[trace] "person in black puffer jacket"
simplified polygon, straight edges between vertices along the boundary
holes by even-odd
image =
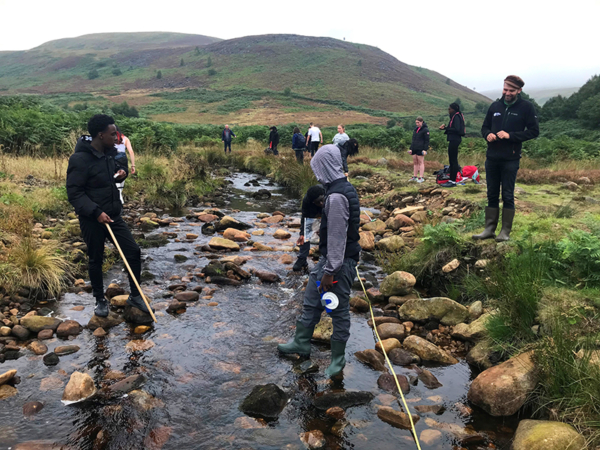
[[[95,315],[102,317],[108,316],[108,303],[104,296],[102,267],[103,261],[105,240],[111,238],[105,224],[109,224],[135,276],[139,281],[141,272],[141,252],[125,222],[121,217],[122,205],[116,183],[124,180],[128,174],[127,163],[120,163],[115,160],[117,153],[115,146],[117,138],[117,131],[113,117],[104,115],[94,115],[88,123],[89,136],[82,136],[77,142],[74,153],[70,158],[68,163],[66,184],[68,199],[78,216],[82,236],[86,244],[89,259],[88,268],[93,294],[96,300]],[[148,311],[134,282],[130,277],[131,294],[126,303],[148,313]]]
[[[449,104],[448,112],[450,117],[450,121],[448,125],[442,124],[439,128],[444,131],[447,136],[448,146],[448,151],[450,170],[450,180],[441,186],[445,187],[454,187],[457,183],[456,181],[460,166],[458,162],[458,150],[463,136],[465,136],[465,122],[464,117],[460,111],[460,105],[456,103]],[[464,183],[459,184],[464,185]]]
[[[419,183],[424,182],[424,157],[428,152],[430,139],[429,130],[423,118],[420,116],[415,119],[416,126],[413,132],[412,142],[408,153],[412,155],[413,159],[413,177],[408,181],[415,181]]]
[[[270,128],[269,145],[269,146],[273,153],[273,155],[277,156],[279,155],[277,147],[279,142],[279,135],[276,127],[274,126]]]

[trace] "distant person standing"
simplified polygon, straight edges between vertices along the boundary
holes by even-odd
[[[532,103],[521,98],[520,94],[525,83],[520,77],[513,75],[505,77],[502,98],[493,103],[489,108],[482,126],[482,136],[487,140],[487,149],[485,166],[487,179],[487,191],[488,205],[485,211],[485,230],[480,234],[472,236],[476,240],[495,238],[497,242],[508,241],[515,213],[514,194],[515,184],[521,156],[522,142],[537,138],[539,134],[539,124],[536,112]],[[499,219],[499,205],[500,187],[502,194],[503,207],[502,214],[502,228],[497,238],[495,233]]]
[[[332,140],[332,143],[336,145],[339,144],[343,144],[350,139],[348,135],[345,133],[345,129],[344,125],[339,124],[337,128],[338,133],[336,134]]]
[[[277,156],[279,155],[277,147],[278,147],[279,141],[279,135],[276,127],[272,126],[270,129],[269,143],[269,147],[274,155]]]
[[[321,131],[316,125],[311,124],[311,128],[309,129],[308,134],[310,138],[309,148],[312,158],[316,152],[317,152],[319,148],[319,144],[323,144],[323,139]]]
[[[230,130],[229,125],[225,125],[225,127],[222,133],[222,142],[224,142],[224,150],[226,154],[227,152],[228,147],[229,149],[229,153],[231,153],[231,144],[232,138],[236,137],[236,135]]]
[[[307,259],[309,255],[311,245],[310,241],[313,235],[313,231],[316,224],[315,223],[321,216],[324,203],[325,190],[323,186],[319,184],[309,188],[302,202],[301,211],[301,220],[300,235],[296,243],[300,249],[298,257],[292,269],[294,271],[300,271],[308,267]]]
[[[460,106],[456,103],[449,104],[448,112],[450,117],[450,121],[448,125],[442,124],[439,128],[446,131],[448,145],[448,153],[450,169],[450,180],[441,186],[445,187],[455,187],[457,184],[456,180],[460,167],[458,161],[458,150],[462,141],[462,137],[466,134],[464,117],[460,111]],[[459,184],[464,185],[461,181]]]
[[[117,143],[115,146],[118,152],[116,158],[114,159],[122,165],[128,165],[127,156],[128,152],[131,160],[131,174],[136,174],[135,163],[135,156],[132,147],[131,143],[128,137],[122,134],[119,128],[117,126]],[[121,203],[124,204],[123,194],[122,193],[124,186],[124,180],[121,182],[115,183],[119,191]]]
[[[419,183],[424,182],[424,157],[427,153],[430,143],[430,135],[429,130],[423,118],[420,116],[415,119],[416,126],[413,133],[411,145],[408,153],[412,155],[413,161],[413,177],[408,181],[415,181]]]
[[[340,150],[340,153],[342,157],[342,163],[345,177],[349,177],[349,171],[347,159],[351,156],[357,155],[359,152],[359,142],[355,139],[349,139],[342,143],[338,143],[337,146]]]
[[[306,147],[306,141],[305,137],[301,133],[299,128],[295,127],[293,131],[292,144],[292,148],[295,153],[296,159],[299,164],[303,164],[304,151]]]

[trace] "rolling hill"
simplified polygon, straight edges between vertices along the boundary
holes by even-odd
[[[327,124],[344,120],[348,122],[382,122],[387,112],[406,114],[443,114],[448,103],[460,98],[466,108],[472,108],[476,102],[490,102],[487,98],[434,71],[406,64],[375,47],[333,39],[292,35],[264,35],[225,40],[199,35],[158,33],[119,33],[97,34],[52,41],[28,51],[0,53],[0,92],[4,94],[25,93],[49,95],[67,94],[70,105],[77,102],[77,94],[94,94],[94,98],[85,97],[87,102],[127,102],[141,109],[143,114],[160,120],[183,122],[285,123],[304,120],[308,116]]]

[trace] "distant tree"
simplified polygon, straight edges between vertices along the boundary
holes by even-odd
[[[600,93],[593,96],[582,102],[577,114],[579,119],[583,122],[585,126],[596,129],[600,128]]]
[[[161,70],[158,70],[156,77],[157,79],[161,79],[162,78],[162,74]]]
[[[387,122],[386,127],[388,128],[392,128],[396,126],[397,122],[395,119],[389,119]]]
[[[533,97],[529,96],[528,94],[523,91],[520,93],[522,99],[529,101],[533,104],[538,114],[541,112],[542,108]]]
[[[183,67],[185,65],[184,60],[185,59],[181,58],[180,63],[180,67]]]
[[[207,60],[206,67],[208,68],[212,66],[212,60],[210,56],[209,56]]]
[[[359,67],[362,67],[362,59],[360,59],[357,64]]]
[[[454,102],[455,103],[457,103],[461,108],[462,110],[462,102],[460,98],[456,98]]]
[[[445,82],[448,86],[449,85],[451,84],[451,81],[448,77]]]
[[[117,105],[115,105],[111,107],[112,111],[115,115],[121,115],[127,117],[139,117],[139,112],[135,107],[131,106],[130,107],[126,101],[122,103]]]
[[[290,87],[286,87],[284,90],[284,95],[289,96],[291,95],[291,89]]]
[[[112,70],[112,74],[115,76],[119,76],[122,75],[122,71],[117,67]]]
[[[128,70],[130,71],[134,70],[133,66],[130,65]]]
[[[477,102],[475,106],[475,111],[478,112],[482,113],[486,113],[489,106],[488,103],[481,101],[482,102]]]
[[[212,69],[209,69],[208,74],[209,76],[213,76],[217,74],[217,72],[214,68],[210,68]]]
[[[100,77],[99,73],[96,68],[92,69],[88,72],[88,76],[87,74],[89,80],[92,80]]]
[[[198,46],[196,46],[195,49],[195,53],[196,55],[200,55],[200,50]]]

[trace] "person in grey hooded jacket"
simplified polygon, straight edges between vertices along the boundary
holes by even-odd
[[[320,252],[322,256],[310,275],[304,298],[302,315],[296,326],[295,338],[289,343],[279,345],[278,350],[285,354],[295,353],[304,356],[309,356],[311,349],[310,342],[315,326],[319,321],[324,307],[321,300],[321,294],[331,291],[336,294],[339,300],[339,306],[330,312],[333,323],[333,332],[331,340],[331,363],[325,372],[328,377],[333,377],[341,373],[345,365],[345,347],[350,335],[350,323],[349,300],[352,286],[356,276],[356,266],[360,257],[361,248],[359,244],[360,206],[357,192],[344,175],[342,159],[338,146],[331,144],[320,148],[311,161],[311,167],[317,179],[325,188],[325,197],[320,230]]]

